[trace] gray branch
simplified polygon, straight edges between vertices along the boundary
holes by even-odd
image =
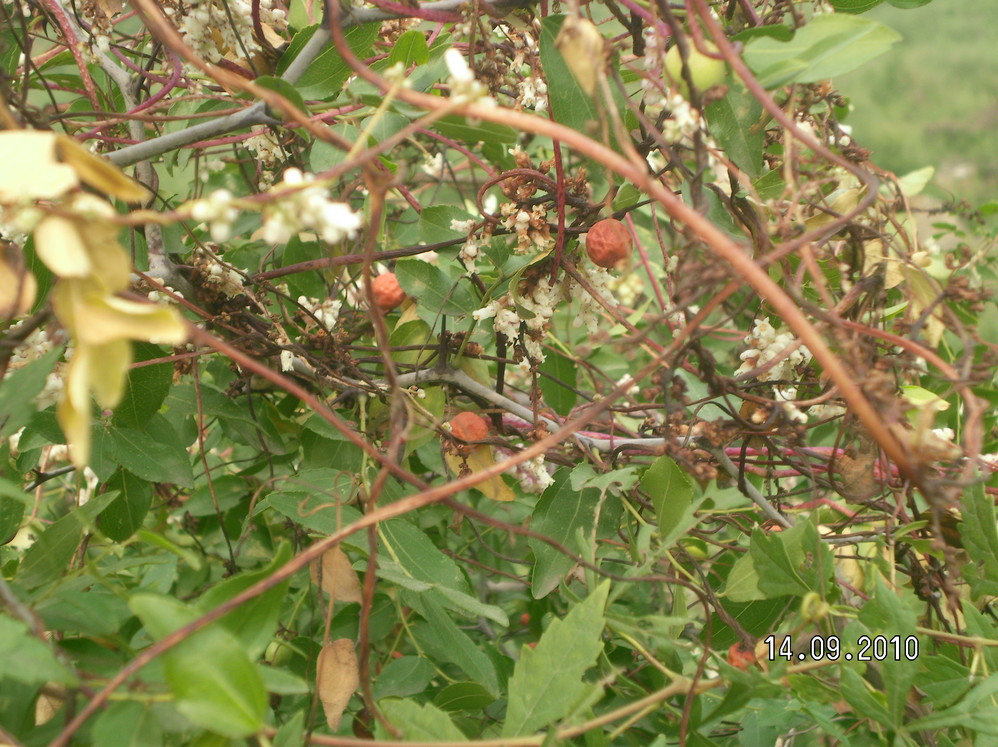
[[[244,128],[260,125],[278,126],[283,123],[267,114],[266,105],[261,101],[244,110],[120,149],[107,155],[111,162],[121,167],[158,156],[181,147],[200,141],[222,136]],[[297,82],[330,41],[330,32],[324,28],[318,28],[286,70],[282,78],[289,83]],[[406,17],[405,14],[388,12],[378,9],[362,8],[346,12],[342,15],[341,27],[346,28],[364,24]],[[421,10],[440,12],[457,12],[467,0],[440,0],[420,5]],[[499,10],[522,6],[517,0],[506,0],[492,4]]]

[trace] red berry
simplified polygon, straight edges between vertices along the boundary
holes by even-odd
[[[606,268],[612,268],[630,255],[632,247],[632,240],[631,235],[625,225],[615,218],[608,218],[597,222],[588,231],[586,242],[588,256],[596,265]]]
[[[402,303],[406,296],[400,285],[394,273],[385,273],[375,277],[372,281],[372,290],[374,299],[377,306],[384,311],[390,311]]]
[[[521,625],[526,626],[530,624],[531,618],[530,613],[525,612],[520,615],[520,621]]]
[[[735,643],[729,649],[727,655],[727,660],[729,664],[738,669],[745,671],[756,662],[756,656],[754,651],[742,647],[740,643]]]
[[[450,422],[452,434],[459,439],[470,442],[483,441],[488,437],[488,422],[481,416],[472,412],[465,411],[457,414]],[[458,446],[459,453],[467,453],[468,447]]]

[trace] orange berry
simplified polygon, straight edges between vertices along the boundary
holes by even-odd
[[[450,422],[451,431],[454,436],[464,441],[472,442],[485,440],[488,436],[488,423],[483,417],[473,412],[466,411],[458,413]],[[467,453],[468,447],[458,445],[458,452]]]
[[[742,647],[740,643],[735,643],[729,649],[727,655],[727,660],[729,664],[738,669],[745,671],[756,662],[756,655],[754,651]]]
[[[612,268],[630,255],[632,248],[632,241],[631,234],[623,223],[613,218],[608,218],[599,221],[590,228],[587,235],[586,246],[588,255],[595,265],[606,268]]]
[[[390,272],[379,275],[372,280],[372,290],[374,299],[377,306],[384,311],[390,311],[402,303],[406,296],[404,292],[399,284],[395,274]]]
[[[521,625],[526,626],[530,624],[531,618],[530,614],[527,612],[525,612],[520,615],[520,621]]]

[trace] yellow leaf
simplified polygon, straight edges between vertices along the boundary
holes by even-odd
[[[36,252],[44,264],[57,276],[63,278],[83,278],[93,273],[94,267],[83,236],[79,229],[77,222],[58,215],[48,215],[36,225],[34,235]]]
[[[854,210],[859,203],[863,191],[861,187],[839,188],[825,198],[826,210],[817,210],[816,214],[804,221],[807,229],[811,230],[828,225]]]
[[[906,264],[902,266],[910,293],[910,301],[908,309],[911,321],[921,321],[924,339],[932,347],[936,347],[939,343],[945,330],[944,319],[940,303],[936,303],[941,294],[937,285],[923,269],[917,266]],[[931,307],[932,311],[923,320],[923,312]]]
[[[117,340],[143,340],[158,344],[180,344],[187,339],[187,330],[182,318],[173,308],[151,304],[134,302],[107,294],[99,282],[92,278],[65,280],[57,284],[52,294],[53,306],[60,320],[83,345],[101,345]]]
[[[80,180],[99,192],[110,195],[127,202],[141,202],[147,200],[151,195],[145,187],[126,175],[110,163],[93,154],[70,137],[62,134],[55,134],[58,150],[63,161],[74,169]]]
[[[129,285],[130,263],[124,250],[117,242],[119,228],[109,221],[79,217],[68,218],[60,215],[47,215],[38,223],[34,234],[36,249],[40,258],[56,276],[64,278],[84,278],[89,276],[98,279],[109,293],[124,290]],[[89,195],[81,195],[79,199],[66,204],[71,208],[76,207],[90,211],[99,206],[112,212],[108,204]]]
[[[885,257],[883,240],[875,239],[865,243],[864,250],[864,262],[863,275],[868,277],[881,264],[885,264],[884,273],[884,288],[889,289],[894,288],[903,282],[904,276],[901,266],[903,262],[893,249],[889,250]]]
[[[90,376],[91,388],[100,407],[113,408],[119,404],[124,393],[128,369],[132,361],[132,344],[125,340],[116,340],[103,345],[86,347],[90,352],[89,359],[91,367]]]
[[[455,474],[460,476],[465,470],[469,470],[473,474],[484,470],[494,465],[495,461],[493,457],[491,447],[487,445],[480,445],[471,448],[470,452],[467,456],[445,453],[444,457],[448,466]],[[500,475],[495,475],[477,484],[474,488],[490,499],[504,502],[513,501],[516,496],[510,487],[505,483]]]
[[[336,601],[361,603],[362,599],[361,585],[357,574],[351,565],[347,556],[337,544],[322,555],[321,560],[313,561],[310,565],[310,573],[313,583],[316,583]]]
[[[57,408],[57,419],[69,446],[71,460],[78,468],[88,465],[91,445],[91,404],[90,393],[92,364],[90,358],[93,351],[86,348],[77,348],[65,374],[63,396]]]
[[[14,245],[0,242],[0,321],[26,314],[35,303],[37,292],[37,283],[34,275],[23,266],[23,259]]]
[[[59,197],[79,185],[77,174],[72,167],[59,161],[56,154],[56,142],[54,133],[28,130],[0,131],[0,202],[11,203],[40,199],[51,199]]]
[[[604,63],[604,40],[596,26],[589,20],[570,15],[565,18],[556,39],[556,45],[566,64],[582,89],[590,96],[594,95],[599,73]]]
[[[344,712],[352,695],[359,685],[358,663],[353,642],[349,639],[338,639],[323,647],[319,654],[316,669],[317,694],[322,703],[328,725],[334,732],[338,730]]]

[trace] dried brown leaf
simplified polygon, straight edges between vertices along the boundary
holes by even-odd
[[[317,584],[336,601],[361,603],[362,597],[361,585],[357,574],[343,550],[337,545],[323,553],[322,558],[310,564],[310,573],[313,582]]]
[[[359,668],[354,643],[349,639],[338,639],[323,647],[317,660],[317,692],[322,703],[328,726],[334,731],[338,730],[342,717],[351,697],[359,685]]]

